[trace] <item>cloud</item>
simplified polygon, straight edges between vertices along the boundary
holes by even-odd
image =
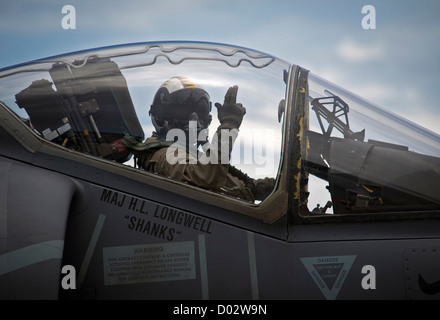
[[[377,44],[373,44],[369,43],[368,45],[360,44],[350,39],[343,39],[337,47],[337,55],[341,58],[345,60],[354,63],[362,63],[374,61],[381,59],[385,56],[384,47]]]

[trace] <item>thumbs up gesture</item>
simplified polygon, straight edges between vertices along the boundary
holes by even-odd
[[[218,118],[221,124],[222,125],[231,129],[235,128],[235,130],[239,128],[242,122],[243,117],[246,113],[246,109],[242,105],[241,103],[237,103],[236,101],[238,89],[238,85],[233,85],[235,86],[229,88],[225,96],[224,103],[223,105],[219,103],[215,103],[218,113]]]

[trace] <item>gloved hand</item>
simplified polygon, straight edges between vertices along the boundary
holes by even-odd
[[[222,106],[220,103],[215,103],[218,113],[218,118],[222,126],[226,128],[233,129],[233,128],[237,129],[240,127],[243,117],[246,113],[246,109],[242,105],[241,103],[236,103],[236,99],[237,95],[238,87],[237,85],[229,88],[225,96],[224,103]]]

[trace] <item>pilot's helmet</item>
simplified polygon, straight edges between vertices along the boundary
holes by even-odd
[[[211,103],[209,94],[203,89],[188,78],[179,76],[170,79],[162,84],[155,95],[149,112],[154,126],[159,135],[164,134],[169,130],[175,128],[179,128],[183,129],[188,128],[189,121],[197,121],[198,125],[198,131],[205,129],[209,126],[212,118],[210,114],[211,108]]]

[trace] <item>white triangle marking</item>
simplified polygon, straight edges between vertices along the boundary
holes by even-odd
[[[335,300],[350,270],[353,263],[357,256],[355,254],[351,256],[334,256],[314,257],[300,258],[300,259],[312,278],[320,289],[327,300]]]

